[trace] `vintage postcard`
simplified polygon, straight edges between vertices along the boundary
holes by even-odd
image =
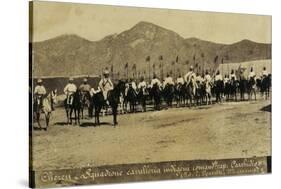
[[[39,1],[30,2],[29,80],[30,122],[30,187],[34,188],[143,181],[237,175],[264,174],[271,172],[271,68],[271,16],[146,8],[67,3]]]

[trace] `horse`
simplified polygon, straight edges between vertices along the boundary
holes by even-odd
[[[224,84],[224,94],[226,101],[229,101],[231,96],[231,82],[230,81],[226,81]]]
[[[138,95],[136,91],[135,90],[130,84],[129,86],[126,97],[127,97],[126,99],[129,104],[131,114],[133,111],[135,114],[136,110],[136,107],[138,99]]]
[[[270,98],[269,97],[271,82],[271,76],[269,75],[267,76],[263,76],[261,80],[261,95],[266,97],[264,98],[266,99]]]
[[[237,91],[239,87],[239,82],[233,78],[230,80],[230,98],[233,100],[237,101]]]
[[[67,117],[67,124],[72,124],[72,114],[74,110],[74,115],[75,125],[76,125],[78,121],[78,125],[80,125],[80,113],[82,105],[82,94],[81,90],[77,89],[76,92],[75,92],[67,97],[64,102],[65,109]],[[72,98],[72,100],[73,101],[69,102],[70,99],[68,98]]]
[[[142,87],[138,89],[138,97],[137,97],[142,108],[142,112],[146,112],[146,102],[148,94],[148,91],[146,87]]]
[[[217,104],[218,102],[222,102],[222,96],[224,89],[224,84],[222,80],[218,80],[216,81],[215,82],[215,86],[214,84],[216,99]]]
[[[202,83],[198,81],[197,82],[197,86],[195,94],[196,105],[202,105],[204,101],[204,95],[205,97],[204,92],[204,88],[203,83]]]
[[[206,104],[209,105],[207,104],[212,104],[212,86],[213,86],[211,82],[209,81],[205,81],[202,83],[202,87],[203,93],[202,91],[203,95],[203,98],[206,98]]]
[[[174,86],[170,84],[167,84],[164,88],[162,92],[164,99],[165,100],[168,107],[172,107],[172,104],[174,96]]]
[[[245,100],[245,94],[248,90],[248,81],[245,79],[240,79],[239,84],[240,96],[240,100],[243,100],[241,101]]]
[[[183,104],[185,107],[186,93],[186,89],[184,84],[179,83],[177,84],[176,84],[174,88],[176,101],[177,103],[177,107],[179,107]]]
[[[94,93],[91,99],[92,101],[92,108],[94,109],[95,125],[100,125],[100,120],[99,118],[101,110],[104,105],[105,102],[104,97],[102,91],[99,92],[95,94]]]
[[[120,102],[120,97],[123,92],[125,88],[125,82],[124,82],[120,80],[114,89],[108,91],[107,95],[107,99],[112,110],[113,120],[113,125],[114,127],[118,124],[117,119],[117,114],[118,106]]]
[[[160,110],[161,98],[161,90],[157,83],[155,83],[152,87],[150,91],[150,95],[153,99],[154,103],[154,109],[156,110]]]
[[[255,101],[256,99],[256,87],[257,89],[256,85],[256,81],[254,77],[251,77],[248,81],[247,88],[248,86],[248,99],[251,100],[252,100],[252,96],[254,93]]]
[[[197,88],[196,83],[194,79],[195,78],[190,78],[192,79],[188,82],[190,83],[185,83],[186,89],[187,105],[188,103],[190,108],[191,107],[193,103],[194,98],[195,100],[196,90]],[[187,102],[189,101],[190,103]]]
[[[84,116],[84,108],[86,107],[88,110],[88,117],[92,117],[92,112],[91,101],[90,103],[91,99],[90,92],[88,91],[82,91],[81,93],[82,95],[81,108],[80,112],[81,110],[81,117],[83,120]]]
[[[52,90],[46,97],[40,96],[36,96],[34,100],[33,107],[33,114],[35,119],[38,124],[39,128],[42,129],[40,121],[40,117],[41,113],[44,113],[45,117],[45,122],[46,126],[44,129],[46,132],[49,125],[50,118],[52,110],[53,112],[54,110],[54,104],[58,103],[57,102],[57,90]]]

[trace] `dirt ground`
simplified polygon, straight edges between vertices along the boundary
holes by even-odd
[[[103,125],[94,127],[92,123],[95,120],[84,119],[81,126],[73,126],[62,124],[65,120],[65,113],[62,108],[56,109],[51,118],[51,124],[48,131],[33,131],[33,166],[35,170],[47,170],[80,167],[91,166],[97,166],[115,164],[141,163],[180,160],[236,158],[271,155],[271,112],[263,109],[265,107],[270,105],[270,101],[264,100],[259,100],[255,102],[236,102],[189,108],[174,108],[166,110],[142,113],[119,115],[118,118],[119,125],[115,128],[111,126],[112,120],[111,116],[100,117]]]

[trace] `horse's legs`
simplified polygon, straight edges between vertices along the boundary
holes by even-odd
[[[112,107],[113,121],[113,125],[114,127],[118,124],[117,119],[117,107]]]
[[[69,114],[70,123],[72,126],[72,118],[73,108],[71,108]]]
[[[39,112],[36,113],[36,119],[39,127],[41,130],[40,117],[40,109]]]
[[[50,114],[51,113],[46,113],[45,116],[46,122],[46,126],[45,130],[47,131],[48,125],[49,127]]]

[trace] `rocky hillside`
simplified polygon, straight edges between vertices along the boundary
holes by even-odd
[[[213,43],[194,38],[185,39],[176,33],[151,23],[145,22],[140,22],[130,29],[119,34],[110,35],[99,41],[90,41],[82,38],[76,35],[64,35],[51,39],[33,44],[33,49],[34,59],[33,70],[35,76],[64,76],[88,74],[100,74],[103,69],[107,67],[120,77],[124,77],[128,74],[130,76],[148,75],[150,64],[150,73],[155,72],[159,75],[161,69],[165,75],[167,72],[178,73],[184,73],[191,64],[199,71],[206,69],[216,69],[220,63],[237,62],[265,59],[271,59],[271,44],[266,44],[256,43],[248,40],[244,40],[230,45]]]

